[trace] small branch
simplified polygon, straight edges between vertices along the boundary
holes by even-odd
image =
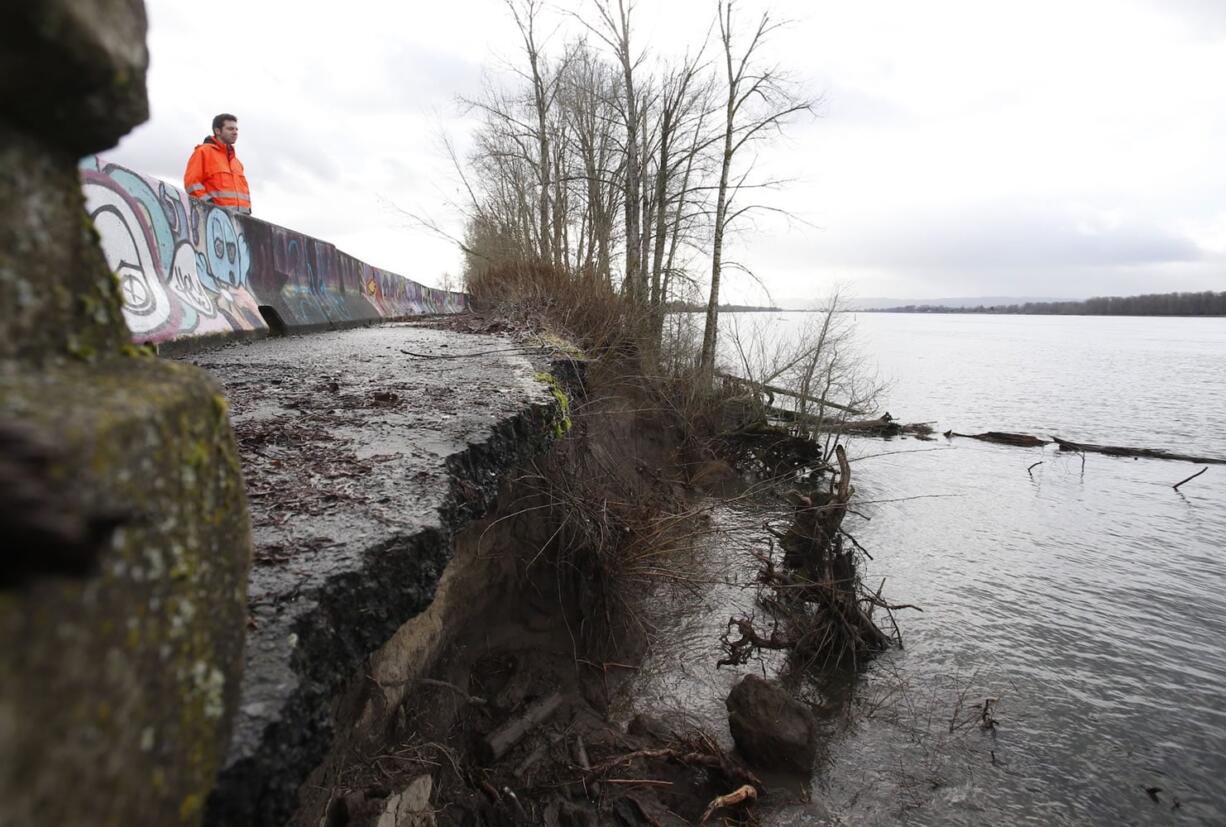
[[[497,760],[526,735],[530,731],[550,717],[562,703],[563,697],[559,691],[537,701],[532,705],[519,717],[504,724],[497,730],[486,736],[479,744],[483,760],[489,763]]]
[[[1184,484],[1196,478],[1205,473],[1208,469],[1207,465],[1205,468],[1194,474],[1173,485],[1173,489],[1177,491]]]
[[[860,551],[870,560],[875,560],[871,554],[848,532],[840,527],[839,532],[846,538]]]
[[[1027,474],[1033,478],[1032,469],[1044,463],[1043,461],[1039,461],[1034,463],[1027,468]]]
[[[744,785],[733,792],[725,795],[718,796],[710,802],[699,822],[700,826],[707,823],[711,817],[717,810],[745,802],[746,800],[753,801],[757,800],[757,791],[753,786]]]

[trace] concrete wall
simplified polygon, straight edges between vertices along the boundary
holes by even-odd
[[[400,275],[373,267],[337,249],[334,245],[288,229],[188,198],[182,189],[96,157],[88,157],[81,165],[82,187],[109,266],[119,279],[125,317],[135,342],[190,344],[205,339],[229,339],[266,336],[271,331],[259,308],[271,308],[287,332],[304,332],[430,314],[463,312],[465,295],[426,287]]]

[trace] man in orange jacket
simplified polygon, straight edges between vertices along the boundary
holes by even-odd
[[[237,117],[223,112],[213,119],[213,134],[196,147],[187,165],[184,176],[184,185],[188,195],[214,205],[231,208],[243,213],[251,213],[251,200],[243,165],[236,156],[234,148],[238,135]]]

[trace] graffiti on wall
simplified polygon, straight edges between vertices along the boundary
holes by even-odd
[[[91,156],[82,162],[81,172],[86,208],[101,238],[103,252],[120,285],[125,318],[136,341],[157,343],[201,335],[234,335],[267,329],[260,306],[272,307],[289,329],[306,329],[425,314],[463,312],[465,295],[429,288],[397,274],[375,268],[318,239],[188,198],[181,189]]]
[[[242,229],[226,211],[189,198],[180,190],[127,169],[90,158],[83,165],[81,172],[86,208],[98,232],[106,260],[119,281],[125,318],[136,340],[161,342],[184,337],[255,330],[265,327],[256,300],[247,288],[248,254]]]

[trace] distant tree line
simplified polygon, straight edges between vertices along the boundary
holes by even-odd
[[[866,312],[934,313],[975,313],[1055,315],[1167,316],[1226,316],[1226,292],[1203,291],[1199,292],[1179,292],[1121,297],[1095,297],[1082,301],[1044,302],[1029,302],[1022,304],[964,307],[954,307],[934,305],[909,305],[891,308],[874,309]]]

